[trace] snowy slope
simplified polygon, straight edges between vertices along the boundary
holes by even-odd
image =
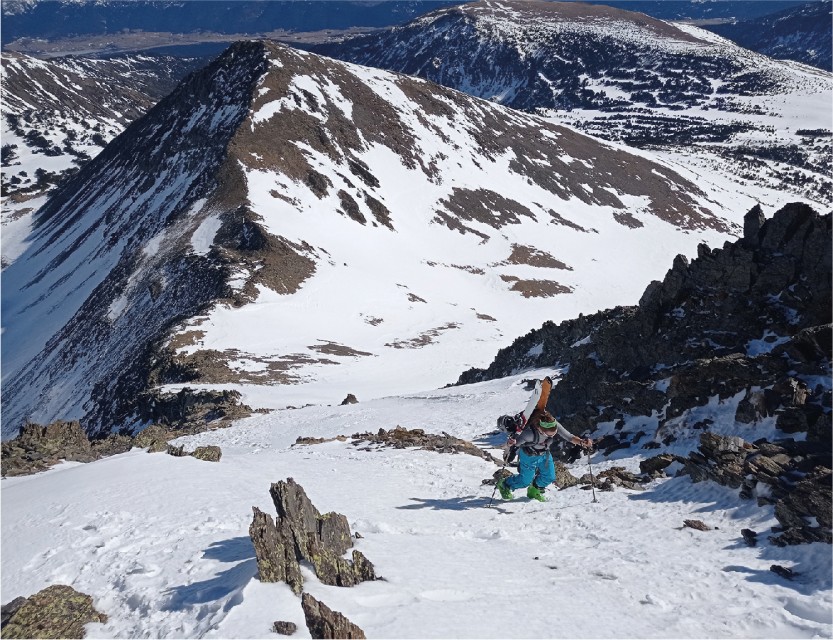
[[[4,383],[4,436],[26,419],[83,418],[92,430],[138,425],[137,396],[155,385],[236,388],[254,408],[336,401],[352,392],[362,399],[449,383],[465,368],[485,364],[500,344],[544,321],[634,301],[676,253],[693,254],[699,241],[717,244],[732,236],[742,211],[713,200],[694,183],[656,163],[537,118],[422,81],[263,43],[241,43],[185,83],[121,135],[40,212],[42,223],[23,256],[3,273]]]
[[[481,485],[498,467],[477,457],[403,449],[371,449],[338,441],[308,446],[292,446],[297,435],[325,437],[403,426],[470,439],[485,447],[499,447],[500,438],[492,434],[495,415],[521,409],[528,396],[518,376],[469,386],[387,398],[345,407],[312,407],[250,418],[226,429],[180,439],[188,451],[203,443],[222,446],[222,461],[211,463],[137,450],[86,465],[67,463],[39,475],[2,480],[2,602],[32,593],[52,583],[64,583],[91,595],[97,609],[108,616],[108,623],[87,625],[88,638],[166,637],[266,638],[275,620],[294,621],[300,629],[293,637],[309,637],[299,601],[286,584],[261,584],[248,532],[253,506],[274,514],[268,491],[270,483],[294,477],[322,513],[333,510],[346,515],[352,531],[362,535],[354,543],[385,579],[349,588],[325,586],[304,569],[305,589],[361,627],[368,637],[403,638],[724,638],[831,637],[831,559],[829,546],[816,543],[779,549],[765,540],[769,526],[777,524],[771,508],[738,499],[736,491],[683,477],[656,480],[641,493],[619,489],[596,496],[577,488],[550,493],[544,505],[521,497],[486,508],[493,487]],[[640,456],[619,451],[617,459],[592,458],[595,474],[615,464],[637,472]],[[730,416],[716,401],[714,432],[739,433]],[[801,575],[790,583],[769,570],[774,563],[792,568]],[[739,533],[743,527],[761,532],[759,546],[746,547]],[[683,528],[683,519],[698,519],[715,528],[706,532]],[[688,452],[697,442],[694,434],[675,443],[673,451]],[[570,466],[576,477],[588,472],[586,459]]]

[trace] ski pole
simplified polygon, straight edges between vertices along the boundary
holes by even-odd
[[[495,487],[492,494],[489,502],[486,508],[490,508],[496,492],[497,490],[497,484],[502,477],[502,473],[506,466],[506,458],[504,453],[504,463],[500,470],[498,479],[496,479],[495,483]]]
[[[593,504],[598,502],[595,495],[595,484],[590,456],[590,451],[588,448],[587,452],[589,471],[590,469],[591,484],[591,488],[593,496]]]

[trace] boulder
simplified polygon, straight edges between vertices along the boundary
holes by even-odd
[[[200,460],[214,462],[219,462],[221,458],[222,454],[221,448],[218,446],[208,445],[210,446],[201,446],[196,448],[190,455]]]
[[[141,448],[148,448],[150,452],[166,451],[167,447],[167,441],[178,436],[166,430],[161,426],[157,424],[151,424],[138,433],[134,438],[134,446]]]
[[[250,534],[255,548],[261,580],[267,582],[286,581],[296,593],[301,593],[303,586],[303,578],[300,571],[300,563],[304,561],[310,564],[322,583],[335,586],[352,586],[361,582],[376,579],[374,567],[360,551],[353,550],[351,561],[342,556],[354,545],[346,516],[336,513],[320,514],[305,493],[302,487],[290,478],[285,482],[271,484],[270,492],[277,511],[277,519],[273,522],[271,517],[254,507],[254,519],[250,528]]]
[[[2,634],[2,638],[84,638],[86,633],[84,625],[95,622],[102,623],[107,621],[107,616],[96,611],[93,605],[91,596],[81,593],[66,585],[53,585],[25,599],[18,598],[4,607]]]
[[[349,620],[339,612],[332,610],[309,594],[305,592],[302,597],[302,605],[307,626],[312,638],[319,639],[361,639],[366,638],[363,630]]]
[[[340,404],[342,406],[350,404],[354,404],[358,403],[358,401],[355,395],[351,393],[350,392]]]
[[[289,636],[294,635],[297,630],[297,625],[294,623],[286,621],[276,621],[273,625],[273,631],[279,634]]]
[[[661,454],[650,458],[649,458],[640,462],[640,472],[645,475],[650,476],[664,475],[663,471],[673,463],[675,459],[672,454]]]

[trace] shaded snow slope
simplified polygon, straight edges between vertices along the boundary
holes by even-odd
[[[304,569],[307,591],[360,626],[368,637],[405,638],[639,637],[644,638],[829,637],[831,630],[831,548],[820,543],[778,548],[766,541],[768,528],[777,523],[770,508],[739,500],[735,491],[683,477],[656,480],[643,493],[619,489],[593,497],[577,487],[549,493],[550,501],[542,504],[521,497],[486,508],[493,487],[481,485],[498,467],[476,457],[403,449],[372,449],[337,441],[311,446],[291,446],[299,435],[325,437],[403,426],[470,439],[496,452],[501,439],[492,433],[495,416],[521,409],[529,396],[518,377],[455,388],[387,398],[345,407],[314,407],[249,418],[230,428],[178,440],[189,450],[206,443],[223,447],[219,464],[135,450],[87,465],[68,463],[40,475],[2,480],[2,597],[4,602],[59,581],[88,594],[109,622],[86,626],[89,638],[164,637],[265,638],[276,620],[292,621],[300,627],[295,637],[309,637],[299,600],[286,584],[261,584],[248,532],[253,505],[273,515],[269,484],[292,476],[320,510],[343,513],[360,537],[354,543],[385,579],[349,588],[325,586]],[[755,439],[752,427],[737,425],[717,406],[714,431]],[[615,461],[593,455],[593,472],[598,473],[615,464],[637,472],[640,457],[620,454]],[[794,569],[800,575],[790,583],[769,570],[774,563]],[[747,547],[740,534],[742,527],[761,532],[759,546]],[[683,526],[684,519],[701,520],[715,529],[701,532]],[[685,452],[697,442],[695,436],[676,442],[673,452]],[[587,472],[587,460],[569,466],[576,477]],[[527,376],[557,373],[543,369]]]
[[[152,385],[238,388],[253,407],[326,402],[350,392],[365,398],[448,383],[464,368],[486,362],[500,342],[543,322],[634,300],[676,253],[692,254],[698,242],[719,243],[735,234],[738,212],[711,200],[694,183],[656,163],[543,120],[416,79],[347,64],[279,46],[255,42],[239,44],[184,84],[126,131],[42,209],[25,253],[3,273],[4,383],[4,436],[11,435],[23,419],[82,418],[91,430],[137,425],[136,398]]]
[[[104,59],[74,57],[60,58],[47,61],[11,52],[3,52],[2,179],[3,186],[2,261],[4,267],[22,253],[31,227],[34,211],[43,204],[45,195],[62,179],[66,179],[97,154],[128,125],[174,88],[186,73],[201,64],[199,60],[147,55],[120,56]]]

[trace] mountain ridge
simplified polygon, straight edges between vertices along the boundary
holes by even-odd
[[[153,386],[179,391],[185,386],[295,383],[313,380],[342,360],[397,357],[446,342],[465,326],[481,340],[515,324],[501,300],[517,295],[534,314],[544,313],[543,301],[552,296],[576,296],[564,309],[589,303],[579,262],[597,270],[587,252],[601,229],[604,243],[617,236],[669,234],[680,228],[697,237],[726,237],[735,224],[717,214],[697,186],[665,168],[553,124],[414,79],[325,59],[305,52],[259,42],[240,43],[186,81],[130,127],[51,198],[41,211],[28,252],[4,271],[4,332],[12,346],[24,333],[27,339],[4,357],[4,424],[81,418],[92,431],[135,422],[136,398]],[[315,308],[331,293],[323,284],[378,271],[377,261],[388,259],[397,280],[371,277],[379,302],[343,301],[356,315],[342,327],[309,325],[286,351],[267,336],[258,342],[266,312],[296,299]],[[433,291],[437,273],[447,274],[449,283],[478,283],[462,305],[459,292]],[[532,246],[541,235],[572,237],[555,257]],[[647,253],[619,247],[642,271],[668,241]],[[370,250],[338,248],[334,242],[357,233]],[[247,338],[226,339],[225,321],[246,329]],[[53,397],[26,405],[24,388]],[[49,299],[49,309],[34,326],[28,318]],[[414,248],[404,237],[420,238],[429,251]],[[389,315],[408,311],[415,320],[396,321]],[[462,265],[451,256],[462,250],[472,255]],[[369,342],[349,345],[354,334]],[[606,281],[593,285],[614,294]],[[541,164],[558,167],[556,173],[540,169]],[[670,244],[691,242],[684,234]]]

